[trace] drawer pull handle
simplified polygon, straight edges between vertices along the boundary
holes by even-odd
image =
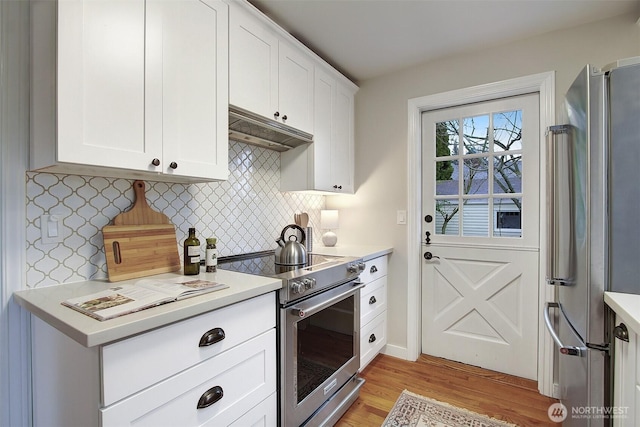
[[[376,341],[376,337],[375,334],[371,334],[368,341],[370,342],[368,343],[372,343]]]
[[[373,274],[377,272],[378,270],[376,266],[374,264],[370,269],[370,273]]]
[[[223,391],[222,387],[218,386],[214,386],[205,392],[200,398],[197,405],[197,409],[203,409],[208,407],[212,405],[218,401],[223,397]]]
[[[375,297],[376,296],[371,296],[369,300],[369,304],[372,305],[370,304],[375,304],[377,301]]]
[[[221,341],[225,338],[225,331],[221,328],[215,328],[206,332],[201,338],[199,343],[199,347],[206,347]]]

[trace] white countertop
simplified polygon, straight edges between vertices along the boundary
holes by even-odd
[[[159,327],[229,305],[260,295],[280,289],[282,285],[281,280],[265,277],[219,270],[215,273],[200,273],[199,278],[229,285],[228,288],[174,302],[104,321],[99,321],[62,305],[64,300],[94,293],[118,284],[135,283],[138,279],[109,283],[106,279],[64,284],[15,292],[13,295],[17,303],[35,315],[86,347],[98,346]],[[176,273],[168,273],[155,276],[159,279],[169,279],[176,276],[185,277]]]
[[[612,292],[605,292],[604,299],[605,302],[629,328],[633,330],[637,333],[640,333],[640,295]]]
[[[327,247],[320,245],[314,245],[312,252],[313,253],[324,255],[343,256],[350,256],[362,258],[366,261],[375,258],[386,255],[392,252],[393,248],[389,246],[379,245],[341,245],[339,244],[333,247]]]

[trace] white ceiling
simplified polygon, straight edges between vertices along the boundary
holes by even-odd
[[[501,44],[626,13],[631,14],[635,21],[640,15],[640,0],[249,0],[259,9],[322,57],[357,83],[364,80],[435,59]]]

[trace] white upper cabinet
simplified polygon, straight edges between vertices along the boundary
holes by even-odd
[[[65,0],[60,2],[34,1],[32,11],[33,15],[32,148],[31,153],[32,169],[56,172],[182,182],[219,180],[228,178],[228,6],[220,0],[187,0],[171,2],[154,0],[104,1]]]
[[[283,123],[300,130],[311,133],[313,129],[313,84],[314,62],[309,56],[292,44],[281,38],[270,23],[253,14],[237,3],[232,3],[230,12],[229,83],[229,100],[230,104]]]
[[[342,77],[326,71],[326,67],[316,66],[314,84],[314,126],[313,131],[314,143],[281,153],[281,191],[293,191],[312,190],[335,193],[352,194],[354,190],[354,98],[357,87]]]

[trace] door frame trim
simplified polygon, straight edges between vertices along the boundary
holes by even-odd
[[[407,359],[416,361],[421,351],[421,321],[415,321],[421,318],[421,208],[422,204],[421,189],[422,158],[421,151],[422,138],[421,125],[421,112],[457,106],[499,98],[534,93],[539,93],[540,179],[540,226],[539,247],[541,253],[546,246],[546,216],[545,212],[546,188],[545,177],[546,163],[544,146],[546,128],[555,123],[555,71],[542,73],[431,95],[408,99],[408,148],[407,152],[408,190],[407,242],[408,248],[407,333]],[[544,395],[554,396],[554,344],[550,336],[545,333],[542,309],[546,302],[555,301],[553,289],[544,285],[546,266],[545,257],[539,257],[538,364],[537,375],[539,392]]]

